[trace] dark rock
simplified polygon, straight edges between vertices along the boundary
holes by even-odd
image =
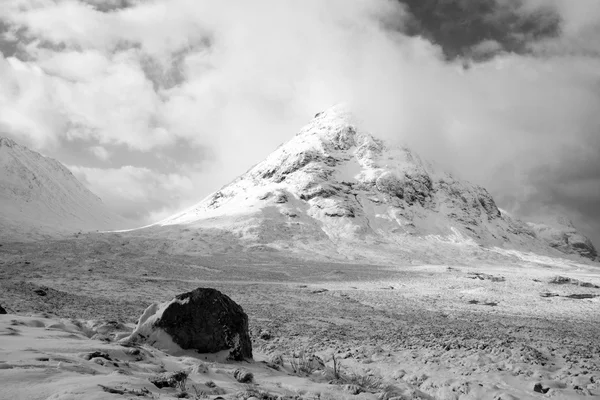
[[[40,288],[35,290],[34,289],[34,294],[35,293],[40,296],[46,296],[47,294],[46,290],[42,288]]]
[[[111,357],[108,354],[108,353],[98,351],[94,351],[96,352],[89,353],[84,356],[84,359],[89,360],[95,358],[102,358],[107,360],[112,361]]]
[[[261,330],[259,334],[259,338],[263,340],[270,340],[272,337],[271,333],[267,330]]]
[[[542,292],[544,293],[540,293],[540,296],[545,298],[552,297],[558,297],[559,295],[560,294],[549,292]]]
[[[177,301],[171,303],[164,311],[161,317],[155,322],[155,326],[164,330],[170,335],[175,343],[184,349],[194,349],[201,353],[213,353],[230,349],[230,359],[240,361],[245,359],[252,358],[252,347],[248,329],[248,317],[241,307],[227,296],[212,288],[198,288],[192,291],[175,296]]]
[[[159,389],[168,387],[172,388],[181,387],[185,387],[185,383],[187,380],[188,376],[187,372],[183,371],[177,371],[170,373],[165,373],[149,378],[149,381],[153,384]]]
[[[7,314],[7,312],[0,304],[0,314]]]
[[[534,392],[543,393],[543,394],[547,393],[550,389],[551,388],[544,388],[542,384],[540,383],[536,383],[534,386]]]
[[[233,375],[236,380],[241,383],[251,383],[253,379],[253,374],[250,372],[246,370],[242,369],[236,369]]]
[[[569,294],[571,295],[567,295],[564,297],[575,299],[590,299],[598,297],[600,295],[590,294]]]

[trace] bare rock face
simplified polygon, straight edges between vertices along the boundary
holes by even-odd
[[[559,218],[550,223],[530,223],[528,224],[539,238],[547,242],[552,247],[564,253],[571,254],[579,254],[580,256],[594,260],[598,257],[598,253],[590,239],[578,232],[571,222],[563,218]]]
[[[192,349],[202,353],[217,353],[222,351],[229,350],[228,359],[239,361],[252,358],[252,349],[250,337],[248,331],[248,317],[241,307],[227,296],[215,289],[209,288],[198,288],[193,291],[181,294],[169,302],[161,304],[154,304],[146,309],[132,335],[125,340],[132,341],[144,341],[163,349],[174,349],[173,343],[181,349]]]

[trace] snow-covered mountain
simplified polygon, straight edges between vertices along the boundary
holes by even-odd
[[[319,114],[293,138],[243,175],[191,208],[159,222],[159,226],[185,225],[233,232],[243,241],[269,248],[320,252],[335,251],[353,258],[388,251],[409,258],[411,254],[427,252],[435,259],[442,259],[449,248],[481,246],[524,250],[557,256],[561,246],[552,246],[538,236],[534,228],[500,211],[491,195],[482,187],[457,179],[426,162],[407,148],[389,145],[362,130],[352,114],[343,107],[339,106]]]
[[[18,240],[28,238],[36,238],[61,233],[110,229],[123,227],[125,222],[105,206],[100,199],[83,186],[66,167],[57,161],[30,150],[10,139],[1,137],[0,142],[0,235],[2,239]]]
[[[563,217],[547,218],[543,223],[535,223],[529,222],[528,224],[533,230],[537,236],[545,241],[552,247],[557,249],[566,254],[578,254],[582,256],[593,260],[598,257],[598,253],[590,239],[579,232],[577,230],[571,221]]]

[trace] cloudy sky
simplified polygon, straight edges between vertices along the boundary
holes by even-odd
[[[351,105],[376,135],[408,144],[426,158],[432,159],[458,175],[490,189],[501,208],[534,220],[556,213],[564,214],[600,245],[600,0],[48,0],[3,0],[0,12],[0,133],[63,162],[114,210],[142,225],[191,205],[237,176],[296,133],[315,113],[342,101]]]

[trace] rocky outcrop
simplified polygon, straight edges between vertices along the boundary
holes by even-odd
[[[576,254],[595,261],[598,257],[598,253],[590,239],[578,232],[571,222],[563,218],[558,218],[550,223],[528,223],[537,236],[546,242],[552,247],[564,253],[571,254]]]
[[[192,291],[178,295],[172,301],[161,304],[154,304],[146,309],[132,335],[125,339],[126,342],[147,342],[157,347],[165,350],[192,349],[200,353],[216,353],[224,351],[229,351],[227,359],[236,360],[252,359],[252,349],[250,337],[248,331],[248,317],[241,307],[227,296],[215,289],[209,288],[198,288]]]

